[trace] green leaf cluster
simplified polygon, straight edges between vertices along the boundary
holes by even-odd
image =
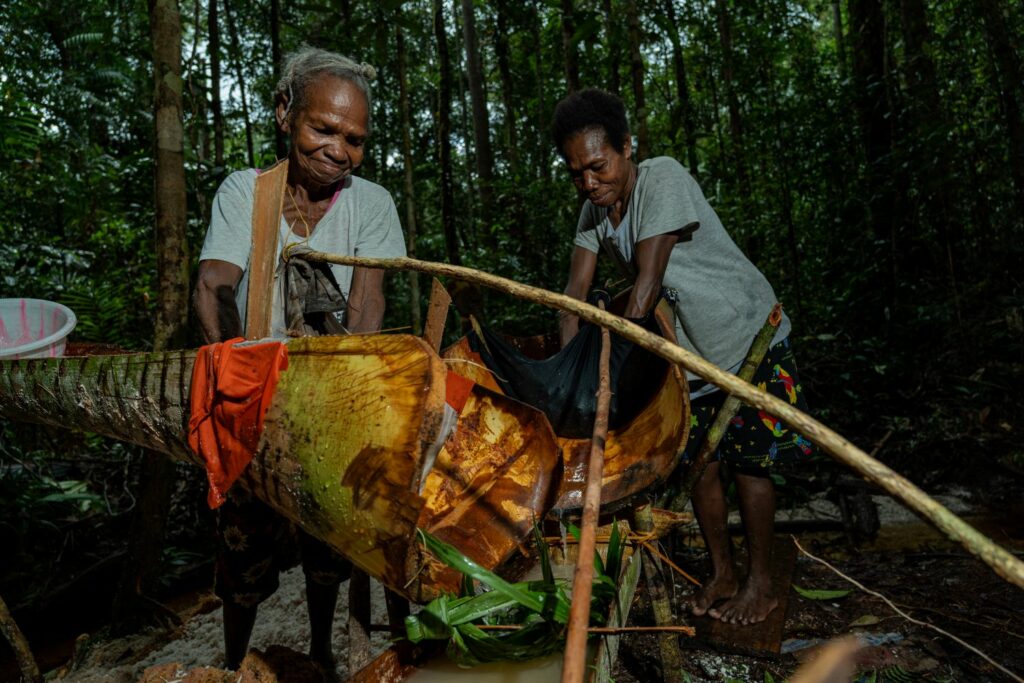
[[[451,660],[463,666],[498,661],[523,661],[544,656],[561,648],[564,643],[570,606],[566,586],[554,577],[548,548],[536,526],[534,536],[542,573],[542,580],[510,583],[466,557],[455,549],[424,531],[419,532],[425,547],[445,564],[464,575],[464,587],[462,596],[444,595],[432,601],[419,612],[406,618],[406,637],[414,643],[430,640],[448,641],[447,654]],[[618,525],[613,525],[606,563],[595,553],[595,574],[591,604],[591,624],[602,624],[616,590],[616,579],[621,568],[624,543],[618,531]],[[505,631],[482,630],[481,625],[515,625],[521,628]],[[570,526],[571,533],[578,538],[579,530]],[[478,594],[476,584],[484,590]]]

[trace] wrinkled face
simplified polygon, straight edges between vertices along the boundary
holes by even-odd
[[[625,198],[631,175],[631,142],[628,136],[622,153],[618,152],[608,143],[607,136],[603,128],[590,128],[574,135],[564,143],[562,151],[571,177],[578,191],[596,206],[608,207]]]
[[[368,104],[364,95],[353,83],[325,73],[309,86],[305,94],[306,106],[284,118],[285,104],[278,104],[277,115],[278,123],[283,132],[291,136],[290,160],[305,182],[315,186],[331,186],[349,175],[362,163],[369,122]]]

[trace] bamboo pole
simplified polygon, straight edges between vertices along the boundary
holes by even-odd
[[[1024,589],[1024,563],[944,507],[907,479],[865,453],[842,436],[801,411],[755,387],[698,356],[622,318],[570,297],[469,268],[406,258],[383,259],[356,257],[303,250],[302,255],[308,260],[397,271],[408,270],[449,277],[492,288],[529,301],[574,314],[587,321],[607,327],[623,337],[711,382],[749,405],[770,413],[798,431],[833,457],[880,487],[987,564],[1002,578]]]
[[[607,437],[611,394],[610,379],[610,362],[611,340],[607,327],[601,327],[602,339],[599,366],[599,384],[590,455],[587,469],[578,553],[575,570],[562,672],[561,683],[583,683],[587,669],[586,652],[594,567],[594,559],[601,493],[601,484],[604,465],[604,446]],[[603,311],[605,304],[601,301],[599,310]]]
[[[729,425],[741,405],[741,401],[735,395],[728,395],[724,401],[706,434],[700,449],[684,475],[680,490],[672,499],[667,509],[678,512],[683,510],[690,497],[695,486],[701,478]],[[772,308],[763,326],[757,334],[737,375],[745,382],[751,382],[756,370],[763,360],[782,319],[782,304],[776,303]]]

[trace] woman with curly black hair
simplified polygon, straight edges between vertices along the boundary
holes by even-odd
[[[693,177],[676,159],[661,156],[636,163],[624,105],[619,97],[596,88],[571,94],[556,106],[552,138],[584,203],[579,216],[566,294],[583,301],[591,287],[599,253],[604,253],[633,284],[624,316],[638,318],[652,309],[663,289],[674,291],[677,343],[732,373],[739,370],[751,342],[777,299],[770,284],[734,243]],[[769,475],[772,464],[807,457],[811,444],[770,415],[744,406],[733,420],[712,461],[693,493],[693,505],[710,555],[712,574],[692,601],[691,612],[745,625],[762,621],[779,603],[772,591],[769,569],[775,507],[774,487]],[[785,315],[753,382],[802,409],[806,408],[789,342],[790,321]],[[734,567],[727,527],[728,510],[721,480],[721,461],[725,461],[735,476],[747,542],[749,569],[741,583]],[[695,454],[725,395],[715,387],[690,374],[692,420],[684,462]],[[575,316],[563,315],[559,324],[563,345],[577,333],[579,322]]]

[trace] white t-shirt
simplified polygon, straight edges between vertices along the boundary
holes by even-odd
[[[349,176],[336,194],[327,212],[313,230],[307,245],[314,250],[345,255],[385,258],[406,256],[404,240],[396,207],[390,193],[380,186],[358,177]],[[214,197],[210,224],[199,260],[217,259],[235,264],[244,271],[236,292],[236,302],[241,319],[245,321],[248,286],[248,268],[251,246],[255,182],[258,172],[252,168],[232,173],[225,180]],[[271,337],[285,337],[283,260],[279,259],[275,275],[271,320]],[[349,295],[353,269],[349,266],[331,264],[330,268],[345,296]],[[289,244],[306,241],[304,236],[296,235],[282,216],[278,240],[279,254]]]

